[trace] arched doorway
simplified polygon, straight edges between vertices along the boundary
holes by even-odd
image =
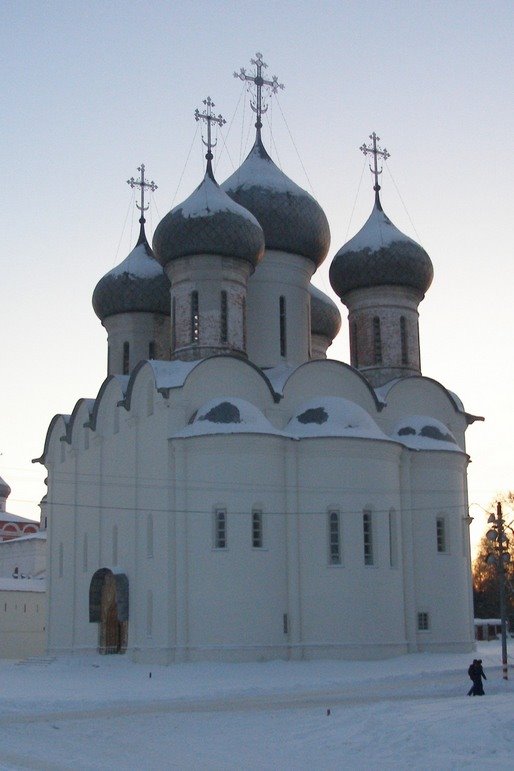
[[[99,623],[99,652],[103,654],[116,653],[124,653],[127,647],[128,631],[128,578],[124,573],[114,572],[108,568],[101,568],[95,572],[91,580],[89,596],[89,621]]]

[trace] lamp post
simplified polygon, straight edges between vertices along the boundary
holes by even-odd
[[[506,613],[505,576],[505,565],[510,561],[510,555],[508,549],[509,542],[505,530],[505,523],[503,517],[501,503],[498,501],[496,515],[492,512],[487,520],[491,527],[486,533],[486,537],[494,550],[487,555],[486,560],[487,564],[494,564],[496,567],[499,583],[501,630],[503,679],[508,680],[507,645]]]

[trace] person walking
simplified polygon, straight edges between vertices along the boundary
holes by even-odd
[[[475,695],[484,695],[484,691],[483,687],[482,678],[487,679],[484,672],[482,665],[482,661],[480,658],[477,662],[475,669],[475,679],[474,681]]]
[[[485,695],[483,687],[482,678],[487,679],[482,666],[482,660],[474,659],[468,670],[468,674],[473,683],[467,695],[470,696],[478,696]]]

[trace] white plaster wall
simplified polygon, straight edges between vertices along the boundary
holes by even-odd
[[[149,348],[151,341],[155,346],[155,359],[162,360],[170,360],[170,320],[168,316],[157,314],[141,312],[132,313],[121,313],[105,318],[103,324],[108,334],[108,347],[109,351],[108,374],[123,374],[123,349],[125,341],[129,343],[129,373],[139,361],[150,359]]]
[[[249,360],[261,367],[272,367],[284,362],[290,365],[297,365],[309,360],[310,338],[310,296],[308,288],[315,266],[311,260],[293,254],[272,250],[266,250],[264,258],[248,281],[247,312],[247,330],[248,344],[247,349]],[[279,297],[284,295],[286,303],[286,356],[282,357],[280,351],[280,326]]]
[[[31,577],[40,576],[44,574],[46,570],[46,538],[37,534],[33,537],[23,537],[20,539],[0,542],[0,576],[7,577],[11,577],[16,568],[18,568],[19,573]]]
[[[430,616],[430,630],[417,632],[417,644],[419,650],[472,650],[474,643],[472,605],[470,601],[471,576],[468,525],[465,519],[468,513],[465,483],[466,455],[449,452],[410,452],[410,474],[412,490],[415,602],[415,612],[428,612]],[[437,552],[436,523],[437,516],[445,516],[447,549],[444,553]]]
[[[405,649],[405,633],[403,618],[401,557],[393,568],[390,564],[389,511],[393,507],[398,513],[401,508],[398,471],[399,445],[386,442],[374,443],[356,439],[328,438],[301,441],[298,448],[298,482],[300,503],[301,605],[302,639],[308,655],[338,655],[351,658],[399,654]],[[328,547],[328,511],[333,508],[340,512],[342,562],[340,566],[330,565]],[[363,525],[362,514],[365,507],[372,510],[374,565],[364,565]],[[401,554],[401,527],[397,525],[398,553]]]
[[[22,659],[26,657],[42,655],[45,650],[46,600],[45,592],[38,592],[0,589],[0,654],[2,658]]]

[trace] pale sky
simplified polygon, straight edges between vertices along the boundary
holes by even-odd
[[[250,147],[253,122],[243,84],[232,76],[259,51],[285,87],[266,114],[264,137],[270,154],[287,175],[315,195],[329,219],[333,239],[329,254],[313,282],[329,294],[328,269],[334,253],[362,226],[373,205],[372,182],[360,146],[374,130],[391,155],[382,177],[382,206],[396,225],[424,246],[434,263],[435,279],[420,307],[422,370],[459,395],[468,411],[487,418],[468,429],[469,489],[474,539],[483,533],[485,520],[481,510],[501,490],[513,489],[514,403],[512,184],[514,173],[511,128],[514,124],[512,51],[514,3],[503,1],[333,2],[324,0],[148,2],[72,2],[4,0],[0,12],[0,47],[3,57],[1,168],[3,176],[0,205],[2,216],[0,475],[13,487],[7,510],[23,516],[38,517],[37,505],[44,492],[44,468],[30,461],[41,454],[48,424],[55,413],[70,413],[79,397],[95,397],[106,374],[106,335],[90,304],[96,282],[129,253],[137,236],[137,213],[126,181],[143,161],[158,186],[147,221],[149,239],[160,217],[190,194],[202,178],[204,152],[192,113],[209,94],[227,121],[216,150],[215,165],[219,183],[235,169]],[[343,329],[328,355],[349,362],[346,310],[342,305]]]

